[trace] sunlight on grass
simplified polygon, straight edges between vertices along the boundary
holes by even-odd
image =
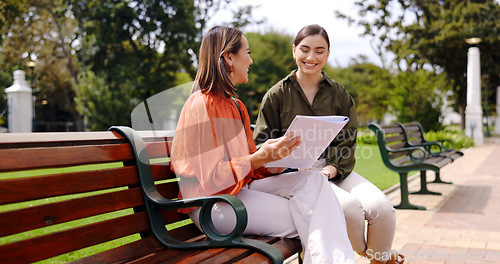
[[[96,164],[88,165],[74,166],[65,168],[45,169],[32,170],[26,171],[27,170],[15,172],[0,172],[0,180],[5,179],[17,178],[30,177],[48,175],[56,174],[60,173],[75,172],[85,171],[99,169],[105,169],[123,167],[123,164],[120,162],[113,162],[115,163],[110,163]]]
[[[384,190],[399,182],[399,174],[395,172],[388,169],[383,163],[378,146],[376,145],[358,144],[356,151],[356,164],[354,170],[356,172],[370,181],[380,189]]]

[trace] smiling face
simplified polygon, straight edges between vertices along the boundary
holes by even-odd
[[[308,36],[301,40],[299,44],[293,46],[293,56],[295,60],[298,67],[299,74],[315,75],[320,74],[322,69],[326,63],[328,59],[329,53],[329,49],[328,44],[324,37],[318,34]]]
[[[226,60],[232,70],[230,73],[230,77],[233,84],[234,85],[240,84],[244,84],[248,82],[248,73],[249,67],[253,62],[250,56],[250,50],[248,41],[245,36],[241,36],[241,47],[237,53],[231,53],[227,54],[228,58]]]

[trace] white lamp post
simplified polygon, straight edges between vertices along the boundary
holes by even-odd
[[[32,132],[33,104],[32,89],[28,85],[25,79],[25,72],[20,70],[14,71],[14,82],[12,86],[4,90],[7,94],[8,102],[8,127],[10,133],[28,133]]]
[[[480,52],[477,46],[481,41],[481,38],[471,38],[465,40],[471,46],[468,51],[467,76],[467,104],[465,112],[466,126],[466,131],[465,129],[466,136],[471,137],[474,141],[474,145],[480,145],[484,143],[483,126],[483,112],[481,106],[481,84],[480,61]]]
[[[497,118],[496,116],[495,129],[495,133],[496,135],[500,135],[500,85],[499,87],[498,85],[497,90],[496,106]]]

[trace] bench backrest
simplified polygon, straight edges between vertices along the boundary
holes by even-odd
[[[408,123],[400,124],[400,126],[403,126],[406,131],[407,139],[411,146],[412,145],[419,145],[425,142],[423,129],[419,123],[415,122],[410,122],[412,123]]]
[[[4,134],[0,135],[0,263],[29,263],[49,258],[77,250],[78,258],[94,254],[97,249],[88,247],[104,243],[98,247],[101,251],[116,247],[125,248],[121,255],[99,255],[100,261],[107,262],[118,260],[133,259],[149,250],[154,251],[161,247],[157,242],[145,247],[138,247],[137,243],[151,237],[147,215],[143,207],[144,203],[140,187],[133,152],[128,142],[116,132],[73,132],[71,133],[50,133]],[[148,135],[143,133],[149,154],[153,159],[152,170],[160,193],[169,199],[176,199],[178,192],[178,185],[168,165],[168,146],[169,136]],[[186,215],[170,210],[163,214],[166,224],[188,222],[186,225],[171,231],[171,235],[183,240],[200,236],[200,231],[186,220]],[[89,262],[98,262],[97,258]]]
[[[405,133],[403,129],[400,125],[396,124],[391,124],[382,126],[375,124],[370,124],[369,127],[375,133],[377,141],[384,163],[388,168],[393,169],[397,166],[410,163],[412,162],[409,156],[410,152],[403,149],[408,147]]]

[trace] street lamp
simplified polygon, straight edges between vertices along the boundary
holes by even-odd
[[[30,67],[30,80],[32,88],[33,88],[34,84],[33,81],[34,83],[34,67],[36,66],[36,62],[32,61],[29,61],[26,65],[29,69]]]
[[[473,37],[475,38],[471,38],[465,39],[466,43],[467,43],[472,46],[479,44],[482,40],[481,38]]]
[[[476,37],[465,39],[465,42],[469,44],[467,64],[467,104],[465,112],[466,116],[466,135],[472,138],[476,145],[480,145],[484,143],[483,126],[479,124],[483,124],[483,112],[481,106],[481,84],[480,61],[480,52],[477,46],[483,39]]]

